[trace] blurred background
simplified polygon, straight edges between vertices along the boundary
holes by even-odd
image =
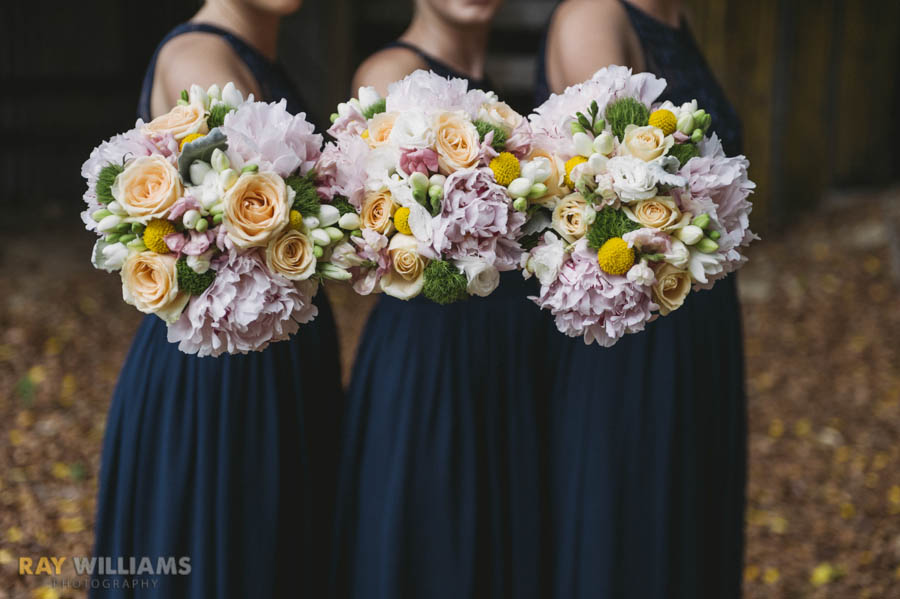
[[[739,277],[745,325],[750,423],[750,481],[748,494],[745,596],[752,598],[900,598],[900,239],[900,5],[896,0],[687,0],[690,27],[744,121],[747,154],[755,182],[753,225],[764,238],[750,250],[750,262]],[[140,315],[122,302],[118,278],[93,269],[89,261],[93,237],[81,227],[81,164],[99,141],[132,126],[143,71],[160,37],[198,8],[197,0],[60,2],[6,2],[0,10],[0,326],[0,597],[82,597],[83,593],[47,588],[47,577],[18,577],[18,556],[89,554],[99,454],[109,397]],[[410,13],[410,0],[307,0],[301,11],[285,23],[280,51],[319,124],[349,94],[350,74],[362,58],[402,32]],[[529,111],[536,47],[556,0],[507,0],[492,37],[489,73],[500,94],[522,111]],[[333,286],[327,289],[337,308],[346,376],[364,317],[359,300]]]

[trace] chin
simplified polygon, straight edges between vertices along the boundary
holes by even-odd
[[[437,12],[442,13],[444,18],[457,25],[466,26],[481,26],[489,24],[495,16],[503,0],[427,0],[432,2]]]
[[[248,4],[261,11],[282,16],[286,16],[295,12],[301,7],[303,0],[248,0]]]

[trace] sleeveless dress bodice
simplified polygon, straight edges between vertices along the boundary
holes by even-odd
[[[153,585],[128,587],[129,577],[109,575],[92,587],[92,598],[196,599],[295,596],[325,596],[328,552],[332,529],[338,430],[343,403],[336,331],[330,307],[322,292],[314,299],[320,314],[288,340],[273,343],[263,351],[203,358],[179,352],[176,344],[168,343],[166,324],[155,315],[144,316],[123,366],[109,410],[102,452],[95,532],[95,555],[128,558],[190,558],[190,575],[157,577]],[[157,56],[163,45],[177,35],[198,31],[224,38],[247,65],[268,100],[286,98],[292,111],[303,107],[280,69],[236,36],[210,25],[190,23],[176,27],[161,43],[148,67],[138,108],[139,116],[147,121]]]
[[[731,275],[707,291],[691,292],[681,308],[649,324],[643,332],[627,335],[607,349],[556,333],[550,339],[553,362],[552,398],[548,406],[548,470],[551,589],[547,596],[553,599],[593,599],[600,596],[621,599],[715,599],[741,597],[743,518],[746,466],[746,401],[743,385],[743,348],[735,276]],[[672,28],[623,1],[630,21],[639,38],[649,71],[666,79],[667,87],[661,99],[678,104],[694,99],[712,115],[712,126],[730,156],[741,151],[741,125],[686,26]],[[548,98],[545,42],[542,46],[536,80],[536,105]]]

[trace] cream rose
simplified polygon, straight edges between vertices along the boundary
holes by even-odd
[[[154,119],[143,126],[142,132],[148,135],[171,133],[176,140],[181,140],[188,135],[196,133],[205,134],[209,131],[206,120],[205,108],[200,103],[191,103],[186,105],[177,105],[169,112]]]
[[[158,254],[151,251],[145,251],[128,256],[121,269],[121,276],[123,287],[123,298],[126,303],[134,306],[143,313],[155,314],[168,323],[173,323],[179,318],[190,297],[188,293],[179,291],[177,282],[176,259],[173,255]]]
[[[292,229],[287,229],[269,242],[266,248],[266,263],[270,270],[279,274],[290,280],[297,281],[306,280],[315,272],[317,260],[314,254],[314,244],[308,237],[299,231]]]
[[[111,190],[113,196],[128,215],[132,221],[146,223],[153,218],[162,218],[181,195],[183,190],[181,179],[175,167],[160,155],[141,156],[131,162],[116,178]]]
[[[544,204],[551,199],[559,197],[568,192],[564,182],[565,167],[563,162],[560,158],[545,151],[535,149],[531,152],[527,159],[530,160],[541,157],[546,158],[550,166],[550,175],[543,182],[547,189],[546,195],[535,201],[540,204]]]
[[[670,136],[665,136],[662,130],[653,126],[647,126],[639,127],[635,125],[630,125],[626,127],[622,146],[624,154],[628,154],[647,162],[651,161],[665,154],[674,143],[674,137]]]
[[[364,199],[361,212],[361,217],[362,227],[373,230],[379,233],[389,234],[392,229],[393,223],[391,219],[395,210],[395,206],[390,191],[386,190],[382,190],[377,192],[368,192]]]
[[[438,154],[438,162],[441,173],[448,175],[458,170],[475,166],[478,161],[480,152],[480,138],[475,126],[459,113],[445,112],[437,115],[433,128],[435,132],[435,149]]]
[[[224,215],[223,224],[229,237],[237,247],[244,248],[259,246],[266,246],[271,238],[282,230],[289,223],[290,203],[286,184],[283,179],[273,172],[244,173],[224,195]]]
[[[369,123],[368,132],[369,132],[368,139],[370,146],[377,147],[385,144],[390,138],[398,113],[394,112],[383,112],[374,116]]]
[[[391,269],[383,275],[380,282],[381,290],[388,295],[403,300],[408,300],[420,293],[424,284],[424,271],[426,264],[425,259],[418,254],[418,242],[413,236],[399,233],[392,237],[388,247],[391,263]]]
[[[484,120],[509,132],[516,128],[524,118],[504,102],[497,101],[483,105],[479,112],[478,118]]]
[[[652,199],[642,200],[632,204],[623,206],[623,210],[629,218],[645,227],[659,229],[665,231],[673,229],[681,223],[682,215],[674,200],[668,196],[658,196]]]
[[[560,234],[568,243],[573,243],[585,235],[587,231],[588,225],[585,215],[588,204],[580,193],[572,193],[559,201],[552,214],[551,221],[552,228]]]
[[[660,314],[664,316],[677,309],[682,305],[691,288],[692,280],[689,272],[675,267],[665,262],[654,271],[656,280],[652,287],[654,302],[660,306]]]

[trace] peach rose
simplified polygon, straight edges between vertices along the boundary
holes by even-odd
[[[478,162],[480,151],[480,138],[475,126],[459,113],[445,112],[438,115],[435,120],[434,128],[436,136],[435,149],[438,154],[438,162],[441,173],[448,175],[457,170],[473,167]]]
[[[389,234],[392,229],[392,217],[396,207],[395,206],[390,191],[386,190],[382,190],[377,192],[367,192],[364,199],[361,212],[361,217],[362,227],[373,230],[379,233]]]
[[[656,280],[652,287],[653,297],[654,302],[658,304],[660,309],[660,314],[664,316],[681,307],[692,286],[691,276],[689,272],[673,266],[669,263],[664,263],[655,269]]]
[[[573,243],[585,235],[587,231],[588,225],[585,214],[588,204],[581,194],[576,192],[569,195],[559,201],[552,214],[551,225],[567,242]]]
[[[674,137],[670,136],[665,136],[662,130],[653,126],[647,126],[639,127],[635,125],[630,125],[626,127],[622,146],[624,154],[628,154],[647,162],[651,161],[665,154],[674,143]]]
[[[283,179],[274,172],[243,173],[224,196],[224,214],[223,223],[230,239],[237,247],[244,248],[267,245],[270,239],[288,224],[291,205],[286,185]]]
[[[266,248],[266,263],[270,270],[279,274],[290,280],[297,281],[306,280],[315,272],[317,260],[314,254],[314,244],[307,236],[295,229],[287,229],[269,242]]]
[[[674,200],[668,196],[658,196],[651,199],[639,201],[633,204],[623,206],[623,210],[629,218],[645,227],[659,229],[665,231],[675,228],[681,221],[682,215]]]
[[[557,156],[543,150],[535,149],[530,154],[527,159],[529,160],[540,157],[546,158],[550,164],[551,171],[549,177],[543,182],[547,188],[547,192],[543,198],[536,200],[537,203],[542,203],[555,197],[559,197],[568,192],[564,181],[565,167],[563,161]]]
[[[424,271],[426,264],[425,259],[418,254],[418,242],[413,236],[399,233],[393,236],[388,247],[391,263],[391,269],[382,276],[380,283],[382,292],[402,300],[408,300],[420,293],[424,284]]]
[[[205,134],[209,131],[206,120],[205,108],[197,102],[185,105],[177,105],[169,112],[154,119],[143,126],[142,133],[149,135],[171,133],[176,140],[180,140],[189,135],[195,133]]]
[[[383,112],[376,115],[370,120],[368,130],[369,132],[368,141],[371,147],[377,147],[387,143],[398,115],[396,112]]]
[[[169,324],[177,321],[190,298],[188,293],[179,291],[177,281],[176,260],[175,256],[159,254],[151,251],[143,251],[129,256],[125,261],[120,272],[123,286],[123,298],[125,302],[136,307],[140,312],[157,315]]]
[[[126,212],[132,221],[146,223],[153,218],[163,218],[171,207],[181,195],[183,190],[181,179],[175,167],[160,155],[141,156],[131,162],[116,178],[111,190],[113,196]]]

